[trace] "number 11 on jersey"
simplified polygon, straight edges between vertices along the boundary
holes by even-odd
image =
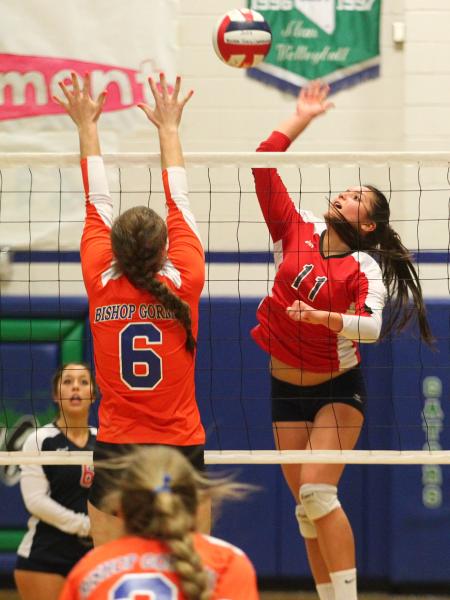
[[[296,277],[291,285],[294,289],[298,290],[302,282],[314,269],[314,265],[310,264],[305,264],[303,268]],[[316,276],[314,285],[311,289],[308,295],[308,299],[313,302],[322,286],[326,283],[328,277],[322,276]]]

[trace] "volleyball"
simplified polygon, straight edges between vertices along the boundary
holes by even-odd
[[[216,53],[221,60],[230,66],[238,68],[249,68],[261,63],[270,50],[272,36],[270,27],[261,14],[253,10],[242,8],[229,11],[219,19],[213,31],[213,45]]]

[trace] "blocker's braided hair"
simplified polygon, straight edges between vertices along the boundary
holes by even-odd
[[[192,354],[196,346],[196,342],[192,332],[192,327],[190,307],[167,287],[164,282],[155,277],[164,264],[167,236],[167,228],[163,219],[153,210],[143,205],[129,209],[120,215],[113,224],[111,232],[111,239],[113,252],[117,261],[117,267],[130,281],[137,288],[147,291],[158,299],[164,307],[170,310],[186,331],[186,347]]]

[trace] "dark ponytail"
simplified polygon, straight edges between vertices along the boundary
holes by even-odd
[[[167,230],[164,220],[153,210],[143,206],[130,208],[117,218],[113,225],[111,232],[111,239],[113,252],[117,261],[118,270],[122,271],[135,287],[147,291],[158,299],[165,308],[169,309],[183,326],[186,332],[186,347],[189,352],[194,353],[196,344],[192,331],[191,311],[189,305],[172,292],[162,281],[157,280],[155,276],[164,264],[164,252],[167,240]]]

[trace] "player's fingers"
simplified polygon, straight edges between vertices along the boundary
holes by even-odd
[[[79,95],[80,91],[80,89],[78,77],[76,73],[75,72],[71,72],[72,87],[74,94]]]
[[[177,101],[180,90],[181,84],[181,77],[177,75],[174,88],[172,93],[172,97],[174,101]]]
[[[327,84],[322,82],[319,87],[318,92],[319,97],[321,102],[322,102],[327,98],[330,88],[331,87]]]
[[[139,109],[140,108],[148,117],[152,110],[149,105],[142,103],[140,103],[136,105]]]
[[[161,92],[160,92],[162,97],[165,101],[168,99],[168,95],[167,84],[164,72],[160,72],[160,88]]]
[[[107,91],[105,89],[104,91],[100,93],[97,99],[97,108],[96,115],[98,116],[102,111],[107,95]]]
[[[140,104],[136,105],[142,110],[150,121],[156,125],[158,125],[158,123],[155,117],[154,111],[147,105],[145,104]]]
[[[288,307],[289,310],[298,312],[300,309],[300,302],[299,300],[295,300],[291,305],[292,306]]]
[[[149,77],[148,81],[149,83],[150,89],[157,105],[161,97],[161,95],[153,78]]]
[[[60,105],[62,107],[67,110],[68,106],[67,103],[66,103],[56,96],[52,96],[52,100],[56,103]]]
[[[310,92],[311,97],[315,99],[315,100],[319,99],[320,102],[320,85],[321,87],[320,81],[316,80],[315,80],[311,83]]]
[[[300,93],[298,97],[298,100],[301,101],[305,101],[305,100],[307,96],[307,92],[305,87],[301,88]]]
[[[288,307],[286,310],[288,317],[295,321],[299,321],[301,317],[300,312],[300,311],[292,307]]]
[[[59,81],[58,84],[62,91],[64,95],[68,101],[70,103],[72,96],[71,91],[70,93],[63,81]]]
[[[309,101],[311,94],[311,83],[309,83],[301,90],[303,91],[304,99],[305,101]]]
[[[181,107],[184,108],[184,107],[189,100],[190,100],[194,93],[194,90],[191,89],[187,94],[184,99],[183,99],[181,103]]]
[[[86,71],[83,78],[83,82],[82,93],[89,96],[91,95],[91,86],[90,73]]]

